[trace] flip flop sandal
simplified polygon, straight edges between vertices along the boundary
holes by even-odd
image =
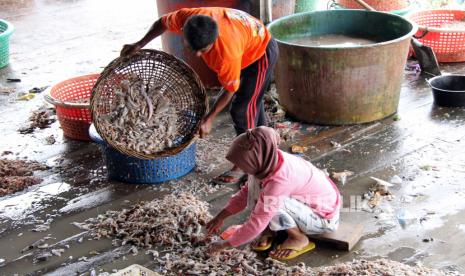
[[[263,237],[265,237],[267,242],[264,246],[252,246],[252,248],[250,248],[254,251],[259,252],[265,251],[272,247],[273,242],[274,240],[274,236],[272,235],[263,235],[260,239]]]
[[[282,245],[278,245],[277,249],[275,250],[292,250],[296,252],[292,253],[286,257],[282,258],[279,258],[274,256],[270,254],[270,257],[276,260],[283,261],[291,260],[292,259],[303,254],[312,250],[316,247],[315,243],[311,242],[309,242],[306,246],[302,248],[298,248],[290,246],[286,247],[282,247]]]
[[[247,176],[244,172],[240,171],[228,171],[226,172],[225,172],[219,176],[213,179],[212,180],[213,183],[220,185],[232,185],[237,184],[243,181]],[[235,179],[236,180],[231,181],[231,182],[219,180],[223,177],[231,177]]]

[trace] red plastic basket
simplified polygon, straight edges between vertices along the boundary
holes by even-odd
[[[45,95],[45,99],[51,104],[55,105],[57,116],[65,137],[78,140],[90,141],[89,132],[89,128],[92,121],[90,107],[90,100],[92,89],[100,74],[91,74],[70,79],[59,83],[52,87],[48,94]]]
[[[418,37],[419,41],[433,49],[439,62],[465,62],[465,10],[426,10],[412,13],[407,17],[419,25],[419,29],[415,37]],[[455,29],[445,28],[442,26],[455,21],[464,21],[464,27],[460,27]]]
[[[409,1],[407,0],[367,0],[363,1],[365,2],[376,10],[379,11],[391,11],[400,10],[408,7],[409,5]],[[351,9],[363,9],[365,8],[356,2],[357,1],[351,0],[337,0],[337,3],[346,8]]]

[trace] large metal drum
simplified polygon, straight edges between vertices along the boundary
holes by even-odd
[[[336,125],[366,123],[384,118],[395,113],[398,105],[404,68],[408,52],[411,36],[418,30],[411,22],[399,16],[385,13],[359,10],[333,10],[303,13],[287,16],[271,23],[268,28],[278,42],[280,54],[277,66],[276,83],[281,103],[291,117],[310,123]],[[306,46],[292,42],[299,37],[318,36],[328,34],[337,34],[358,37],[370,37],[377,41],[366,45],[342,46]]]

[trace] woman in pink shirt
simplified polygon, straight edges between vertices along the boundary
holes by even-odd
[[[249,175],[248,182],[229,201],[222,211],[207,224],[208,235],[219,231],[225,219],[246,209],[250,209],[251,213],[248,219],[230,238],[225,241],[213,243],[209,248],[210,253],[214,253],[229,247],[237,247],[250,242],[262,234],[252,245],[253,249],[257,251],[265,251],[271,247],[276,231],[286,230],[289,238],[270,253],[271,257],[281,260],[291,259],[313,249],[315,246],[306,235],[335,231],[339,224],[339,213],[341,202],[339,191],[332,181],[320,170],[304,159],[292,155],[279,150],[278,145],[280,140],[279,135],[270,127],[258,127],[238,136],[233,142],[226,157],[231,162],[236,165]]]

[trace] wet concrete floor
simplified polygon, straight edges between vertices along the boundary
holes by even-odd
[[[118,210],[137,202],[161,197],[172,189],[190,190],[211,203],[213,214],[217,213],[237,187],[211,187],[207,181],[228,167],[224,154],[233,136],[233,130],[228,114],[222,114],[216,123],[215,131],[208,140],[198,141],[197,170],[182,179],[159,185],[143,185],[125,184],[107,180],[105,166],[97,146],[89,142],[74,141],[64,138],[57,122],[47,129],[37,130],[32,134],[19,134],[17,130],[25,124],[31,112],[44,104],[41,94],[29,101],[16,101],[17,95],[34,87],[50,85],[75,76],[98,72],[116,56],[124,43],[132,42],[145,33],[157,15],[155,1],[141,0],[136,3],[120,0],[24,0],[16,1],[9,0],[0,2],[0,17],[15,24],[16,30],[11,39],[11,64],[0,70],[0,86],[15,89],[13,93],[0,95],[0,121],[1,137],[0,151],[13,151],[4,158],[25,158],[48,164],[52,169],[37,174],[45,179],[42,183],[0,199],[0,258],[5,260],[5,265],[0,268],[0,275],[23,274],[47,274],[56,275],[111,271],[136,263],[155,269],[151,257],[142,251],[136,256],[132,255],[127,247],[113,247],[110,240],[90,241],[86,233],[71,224],[96,216],[108,210]],[[301,130],[294,140],[282,145],[284,150],[294,143],[310,147],[303,157],[330,172],[349,170],[354,172],[345,185],[339,187],[344,197],[343,222],[363,224],[365,230],[362,240],[351,253],[340,251],[324,245],[318,245],[317,249],[291,262],[293,264],[303,261],[312,266],[328,265],[358,258],[384,257],[410,264],[421,263],[426,266],[465,273],[465,187],[465,108],[441,108],[433,105],[432,95],[423,77],[417,77],[406,72],[401,94],[398,116],[369,124],[340,127],[301,126]],[[388,181],[397,174],[403,181],[390,189],[395,197],[390,201],[384,200],[375,212],[362,211],[361,196],[374,184],[371,175]],[[36,241],[44,238],[49,250],[53,248],[67,249],[60,257],[54,256],[43,262],[33,263],[34,257],[44,249],[22,250]],[[465,74],[465,64],[443,65],[443,72]],[[36,227],[44,224],[50,228],[42,232],[32,232]],[[49,146],[44,139],[52,135],[57,141]],[[247,216],[243,214],[227,223],[238,223]],[[21,78],[20,83],[8,83],[6,78]],[[148,47],[161,48],[158,40],[151,43]],[[332,147],[331,141],[341,144],[339,148]],[[402,228],[398,218],[405,222]]]

